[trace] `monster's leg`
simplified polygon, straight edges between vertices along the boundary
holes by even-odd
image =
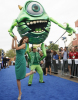
[[[40,62],[42,60],[47,56],[45,46],[43,42],[41,45],[41,46],[43,54],[42,59],[41,57]]]
[[[12,24],[9,30],[8,31],[11,36],[14,37],[13,32],[14,27],[17,25],[17,20],[15,19]]]

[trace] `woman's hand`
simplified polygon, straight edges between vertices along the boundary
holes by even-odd
[[[18,37],[14,36],[14,40],[17,40],[17,38]]]
[[[14,41],[14,38],[11,39]]]

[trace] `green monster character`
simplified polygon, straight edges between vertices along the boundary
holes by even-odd
[[[41,47],[43,52],[43,56],[40,60],[40,61],[46,56],[46,52],[45,48],[44,43],[43,43],[48,36],[48,35],[50,31],[51,22],[55,23],[56,24],[60,27],[67,31],[69,34],[69,35],[73,35],[71,34],[75,33],[75,30],[69,26],[68,22],[66,27],[65,27],[52,18],[49,17],[45,11],[43,7],[39,2],[31,0],[30,0],[26,2],[24,6],[25,7],[20,7],[19,5],[20,11],[21,9],[19,16],[18,15],[17,19],[15,19],[10,28],[8,31],[12,37],[14,37],[13,32],[14,27],[17,26],[17,30],[19,33],[21,37],[26,36],[28,36],[29,40],[29,43],[32,44],[38,44],[42,43]],[[28,45],[27,52],[29,52],[29,47]]]

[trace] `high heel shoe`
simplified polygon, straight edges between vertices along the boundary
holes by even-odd
[[[21,100],[21,96],[18,96],[18,100]]]
[[[21,100],[21,96],[17,96],[19,97],[16,99]],[[21,94],[22,96],[22,91]]]

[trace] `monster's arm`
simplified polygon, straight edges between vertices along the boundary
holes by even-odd
[[[41,46],[43,54],[43,55],[41,59],[40,58],[40,62],[42,60],[47,56],[45,46],[43,42]]]
[[[67,26],[65,27],[61,24],[57,22],[57,21],[52,18],[50,18],[50,21],[56,24],[60,27],[67,31],[69,34],[67,35],[71,35],[76,32],[73,28],[69,27],[69,25],[70,24],[66,23]]]
[[[11,36],[14,37],[13,32],[14,27],[17,25],[17,20],[15,19],[12,24],[9,30],[8,31]]]

